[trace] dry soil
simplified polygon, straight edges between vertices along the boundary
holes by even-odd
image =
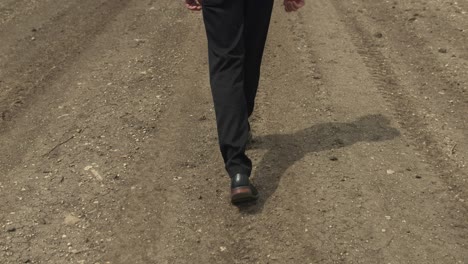
[[[468,2],[464,0],[312,0],[298,13],[286,14],[277,0],[265,55],[256,111],[252,121],[255,141],[248,152],[255,165],[252,178],[262,195],[257,203],[236,207],[229,204],[229,183],[219,154],[208,78],[205,34],[200,13],[189,13],[178,0],[0,0],[0,263],[125,263],[468,263]]]

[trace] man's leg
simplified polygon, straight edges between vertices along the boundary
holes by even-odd
[[[245,71],[244,82],[244,90],[246,98],[249,117],[253,112],[255,103],[255,99],[259,82],[261,63],[265,44],[267,37],[270,21],[273,5],[273,0],[249,0],[245,2],[245,10],[246,10],[244,19],[245,23],[244,31],[245,41],[245,54],[244,67]]]
[[[225,163],[226,169],[231,177],[239,173],[250,175],[252,167],[251,161],[245,154],[245,148],[248,138],[248,114],[246,98],[244,91],[244,60],[245,56],[244,35],[245,22],[244,17],[245,3],[254,0],[203,0],[203,14],[208,40],[209,56],[210,78],[213,99],[215,108],[220,148]]]

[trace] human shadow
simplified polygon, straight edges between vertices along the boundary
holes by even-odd
[[[374,115],[366,115],[352,122],[347,123],[337,122],[332,122],[317,124],[305,129],[296,132],[292,134],[276,134],[257,137],[250,148],[253,149],[266,149],[267,151],[263,158],[257,167],[253,179],[260,192],[260,197],[258,201],[254,203],[238,206],[241,212],[249,214],[255,214],[262,211],[265,203],[275,192],[278,187],[281,177],[295,162],[300,160],[308,154],[323,151],[341,148],[352,145],[358,142],[374,142],[394,139],[400,135],[398,130],[390,126],[390,121],[382,115],[378,114]]]

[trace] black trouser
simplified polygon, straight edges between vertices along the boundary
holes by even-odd
[[[224,160],[226,169],[231,177],[238,173],[243,173],[250,175],[252,168],[251,160],[244,154],[250,128],[248,120],[254,109],[255,98],[259,81],[261,63],[273,5],[273,0],[203,0],[203,14],[208,40],[210,76],[212,94],[215,108],[220,149]]]

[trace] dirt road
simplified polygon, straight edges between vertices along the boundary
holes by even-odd
[[[278,0],[274,13],[265,58],[256,112],[252,122],[255,141],[249,152],[255,164],[253,179],[262,196],[256,204],[238,208],[230,205],[228,198],[229,185],[218,150],[212,104],[207,75],[206,40],[200,14],[186,12],[177,0],[80,0],[53,1],[0,0],[0,263],[404,263],[468,263],[468,2],[443,0],[386,1],[380,0],[312,0],[297,14],[285,14]]]

